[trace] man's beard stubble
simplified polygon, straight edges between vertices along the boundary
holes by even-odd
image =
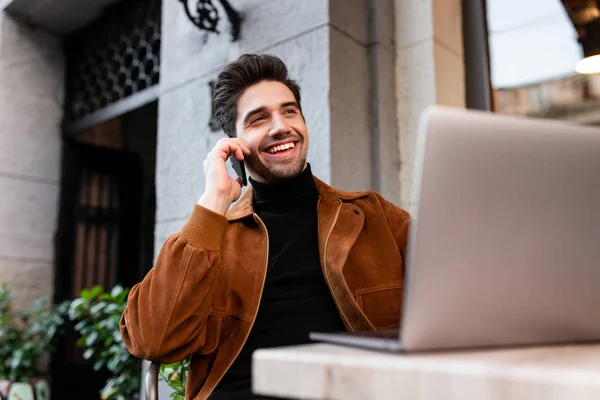
[[[252,153],[245,157],[246,165],[251,174],[267,183],[275,183],[285,181],[295,177],[303,171],[306,165],[306,153],[302,154],[290,163],[278,163],[269,167],[262,162],[260,157]],[[260,148],[264,149],[269,147],[273,143],[290,139],[297,141],[297,151],[304,151],[303,145],[306,143],[300,135],[288,135],[284,136],[276,136],[270,139],[267,143],[263,144]]]
[[[266,183],[276,183],[285,181],[293,178],[299,175],[304,169],[306,165],[306,157],[299,157],[291,163],[282,163],[268,167],[252,154],[245,157],[247,167],[251,174],[255,176],[255,181],[258,176]]]

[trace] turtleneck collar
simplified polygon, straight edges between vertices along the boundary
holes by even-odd
[[[318,192],[314,180],[311,169],[310,164],[307,164],[307,167],[297,176],[289,180],[280,183],[268,184],[260,183],[255,181],[251,178],[249,178],[253,188],[253,200],[255,209],[261,208],[270,204],[293,204],[302,203],[306,201],[316,200],[318,196]]]

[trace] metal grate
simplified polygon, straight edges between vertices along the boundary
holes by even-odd
[[[119,245],[119,228],[120,218],[118,183],[114,177],[87,169],[83,173],[83,180],[79,195],[79,202],[76,212],[77,235],[76,240],[73,291],[72,295],[76,298],[84,288],[90,288],[97,284],[105,288],[111,288],[116,284],[118,263]]]
[[[68,38],[66,44],[67,66],[65,114],[65,122],[72,123],[108,106],[153,86],[159,82],[161,27],[161,0],[126,0],[111,7],[95,22]]]

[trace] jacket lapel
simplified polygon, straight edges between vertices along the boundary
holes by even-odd
[[[361,198],[367,196],[368,192],[345,192],[334,189],[315,177],[315,183],[319,193],[318,216],[318,237],[320,261],[326,281],[347,329],[351,331],[367,331],[375,329],[366,316],[359,307],[347,285],[343,272],[344,267],[349,254],[360,234],[364,224],[364,214],[362,210],[353,204],[344,202]],[[227,217],[230,222],[248,217],[254,213],[252,201],[252,188],[249,188],[228,212]]]
[[[332,198],[328,196],[320,196],[318,210],[318,234],[320,257],[324,275],[344,323],[349,331],[360,331],[375,330],[358,306],[348,287],[343,274],[343,270],[350,251],[355,243],[364,225],[364,213],[355,205],[343,202],[338,198]]]

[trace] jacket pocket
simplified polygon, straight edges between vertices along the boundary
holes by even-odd
[[[401,282],[393,282],[379,285],[378,285],[357,290],[355,294],[357,302],[364,313],[377,330],[391,329],[395,329],[399,327],[400,318],[402,307],[402,298],[403,286]]]
[[[207,355],[215,351],[219,343],[221,334],[221,330],[223,321],[223,316],[215,313],[208,316],[206,328],[203,333],[205,336],[204,345],[197,352],[202,355]]]

